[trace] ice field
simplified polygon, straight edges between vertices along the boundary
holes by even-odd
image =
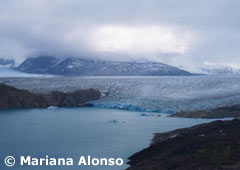
[[[0,82],[20,88],[27,89],[33,92],[40,93],[47,93],[53,90],[70,91],[80,89],[95,88],[100,90],[102,94],[101,99],[92,103],[95,107],[113,108],[142,111],[156,111],[170,113],[185,110],[196,110],[212,108],[240,103],[240,77],[234,76],[179,76],[177,77],[58,77],[40,78],[42,77],[35,78],[31,77],[5,78],[0,78]]]

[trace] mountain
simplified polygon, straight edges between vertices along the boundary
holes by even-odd
[[[64,76],[184,76],[193,75],[188,72],[172,66],[160,63],[152,62],[124,62],[104,61],[87,59],[75,58],[68,58],[60,60],[54,57],[46,56],[41,56],[36,58],[29,58],[25,60],[22,64],[15,68],[20,71],[28,73],[41,74],[66,75]]]
[[[220,65],[214,65],[204,64],[204,65],[196,67],[179,66],[179,68],[189,71],[191,73],[195,74],[199,74],[216,75],[240,75],[240,69],[231,67],[230,66]]]
[[[46,56],[40,56],[42,57],[33,58],[29,58],[27,59],[16,68],[18,71],[27,72],[25,73],[42,74],[46,74],[54,65],[58,63],[59,60],[55,59],[57,58]]]

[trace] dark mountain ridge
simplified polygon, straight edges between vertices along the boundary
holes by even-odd
[[[28,90],[18,89],[14,87],[9,86],[5,84],[0,83],[0,109],[13,109],[34,108],[46,108],[50,106],[67,107],[75,107],[82,106],[93,100],[98,100],[101,96],[100,92],[99,91],[94,89],[78,90],[74,91],[75,92],[66,93],[58,91],[54,91],[48,94],[38,94],[32,93]]]
[[[15,68],[16,70],[28,73],[39,74],[50,74],[54,75],[75,76],[188,76],[193,74],[188,72],[172,66],[166,64],[153,62],[125,62],[105,61],[88,59],[74,58],[58,59],[54,57],[48,56],[41,56],[34,58],[28,58],[21,64]]]

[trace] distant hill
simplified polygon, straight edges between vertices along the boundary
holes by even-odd
[[[48,56],[41,56],[36,58],[28,58],[21,64],[15,68],[19,71],[35,74],[50,74],[54,75],[77,76],[188,76],[192,74],[184,70],[168,65],[162,63],[150,62],[126,62],[104,61],[87,59],[75,58],[68,58],[60,60],[54,57]]]

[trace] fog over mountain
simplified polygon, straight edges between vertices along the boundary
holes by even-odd
[[[216,64],[239,67],[240,63],[240,21],[239,23],[240,14],[239,9],[240,1],[232,0],[202,0],[198,1],[186,0],[173,0],[169,1],[159,0],[92,0],[53,0],[49,1],[45,0],[25,0],[21,1],[17,0],[2,0],[0,8],[0,58],[13,59],[19,64],[28,57],[44,55],[54,56],[59,58],[76,57],[88,59],[98,59],[118,61],[149,61],[160,62],[176,66],[183,65],[190,67],[201,65],[206,62]]]

